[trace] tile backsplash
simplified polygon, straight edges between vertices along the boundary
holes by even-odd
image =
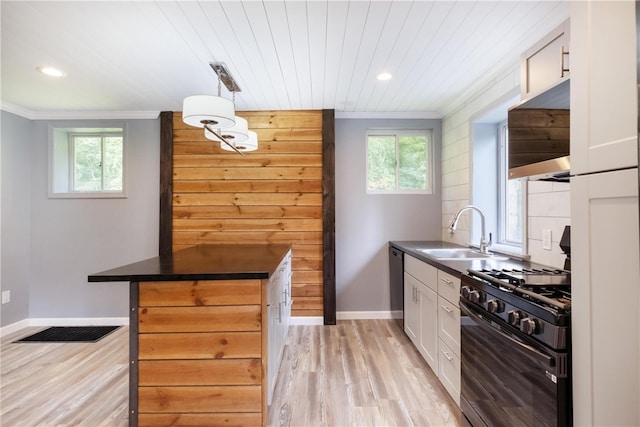
[[[558,246],[565,226],[571,224],[570,201],[570,183],[538,181],[528,181],[528,237],[528,251],[531,257],[531,261],[558,268],[562,268],[566,257]],[[543,249],[543,236],[546,229],[551,231],[551,250]]]

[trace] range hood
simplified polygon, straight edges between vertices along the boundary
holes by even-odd
[[[562,182],[566,182],[569,180],[570,172],[570,156],[563,156],[543,161],[529,164],[509,169],[509,179],[523,178],[525,177],[531,180],[541,180]]]
[[[569,97],[570,80],[567,78],[538,96],[521,102],[510,109],[508,113],[509,145],[509,179],[524,178],[539,180],[568,181],[570,173],[569,148],[570,142],[569,128],[570,122]]]

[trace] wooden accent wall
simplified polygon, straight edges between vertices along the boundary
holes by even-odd
[[[242,155],[222,150],[217,143],[204,138],[203,130],[184,125],[180,112],[173,113],[173,158],[172,229],[171,238],[173,251],[198,244],[253,243],[287,243],[292,245],[292,278],[293,316],[323,316],[323,110],[275,111],[241,112],[237,113],[248,120],[249,128],[258,133],[259,149]],[[332,301],[334,314],[336,301]]]

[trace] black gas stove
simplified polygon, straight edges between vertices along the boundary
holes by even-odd
[[[462,276],[461,291],[461,298],[475,305],[478,309],[496,317],[496,321],[502,321],[534,339],[554,349],[565,349],[569,344],[568,338],[570,323],[571,299],[571,275],[569,271],[556,269],[506,269],[504,270],[469,270],[468,275]]]
[[[569,271],[549,269],[507,269],[503,270],[470,270],[461,277],[461,407],[465,416],[474,427],[488,427],[497,425],[548,426],[571,426],[571,347],[570,326],[571,304],[571,275]]]
[[[522,268],[515,263],[504,265],[505,269],[468,270],[461,278],[460,310],[461,314],[461,408],[468,421],[475,427],[488,427],[502,425],[568,427],[572,425],[571,332],[571,283],[570,262],[566,262],[565,269],[539,268]],[[561,247],[569,259],[570,254],[569,227],[565,227]]]

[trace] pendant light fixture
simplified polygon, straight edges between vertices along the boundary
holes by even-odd
[[[247,120],[235,115],[235,94],[241,90],[226,68],[225,63],[209,63],[218,77],[218,95],[196,95],[185,98],[183,102],[183,122],[191,126],[204,128],[205,138],[220,142],[222,148],[228,151],[234,151],[242,155],[242,151],[252,151],[257,149],[257,135],[252,139],[249,132]],[[229,100],[220,96],[222,82],[232,94],[234,100]]]
[[[246,141],[249,138],[248,133],[248,125],[246,119],[240,118],[242,117],[235,116],[235,125],[231,127],[224,129],[219,130],[218,134],[223,138],[228,141],[234,143],[238,143]],[[205,137],[211,140],[218,141],[220,140],[212,133],[205,129]]]
[[[235,124],[235,116],[234,105],[232,101],[219,96],[205,95],[195,95],[184,98],[183,105],[183,122],[191,126],[203,128],[207,125],[214,126],[219,129],[230,127]]]
[[[228,145],[224,143],[221,143],[221,149],[228,151],[234,151],[234,148],[242,152],[250,151],[254,151],[258,149],[258,140],[256,132],[249,130],[248,133],[248,139],[243,142],[232,142],[233,148]]]

